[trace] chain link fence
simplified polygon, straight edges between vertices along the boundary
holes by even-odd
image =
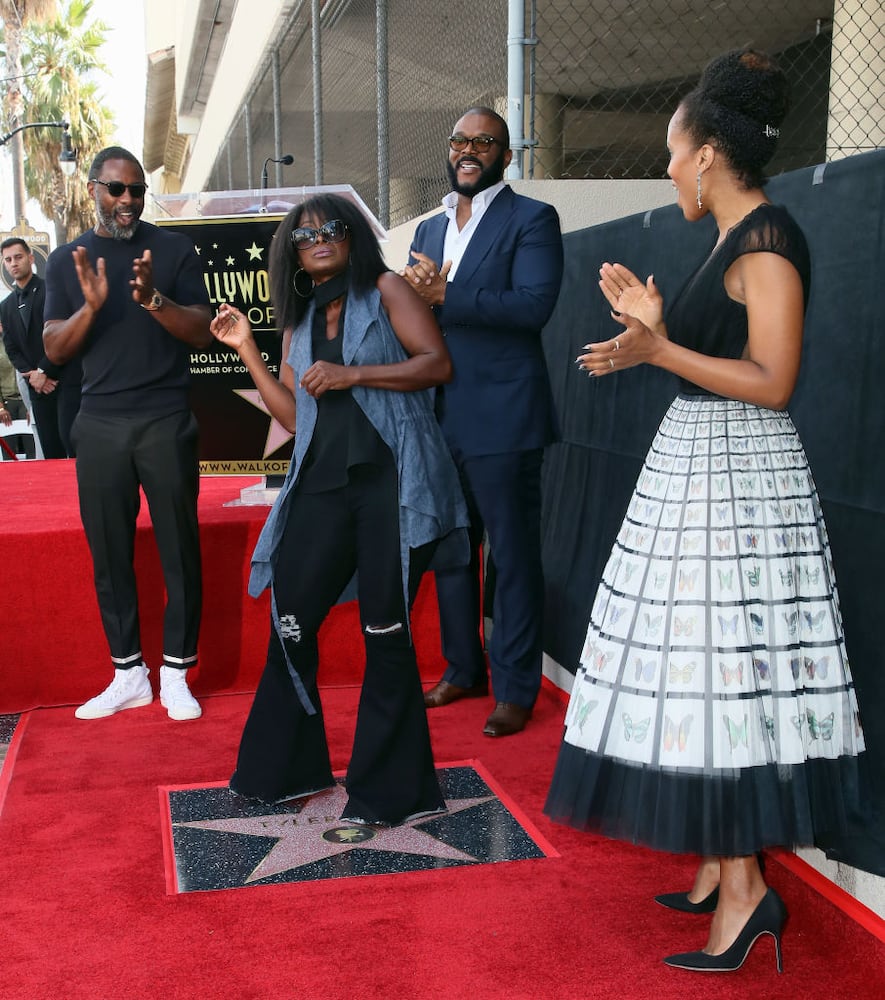
[[[692,88],[708,59],[727,49],[751,45],[776,54],[792,85],[793,101],[770,172],[776,173],[885,145],[882,77],[885,72],[885,5],[876,0],[752,0],[737,3],[718,0],[526,0],[523,23],[525,178],[663,178],[667,166],[666,125],[681,96]],[[294,3],[217,160],[209,185],[218,188],[257,187],[266,156],[294,155],[295,167],[271,167],[269,186],[350,183],[386,226],[397,225],[436,207],[446,190],[446,138],[463,109],[476,104],[489,105],[508,117],[508,40],[513,34],[504,0],[468,7],[422,0],[317,0]],[[312,13],[321,11],[316,29]]]

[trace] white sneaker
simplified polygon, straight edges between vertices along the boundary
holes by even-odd
[[[161,703],[167,710],[170,719],[181,721],[199,718],[202,713],[201,707],[191,693],[188,686],[186,676],[186,670],[163,665],[160,669],[160,697]]]
[[[119,711],[149,705],[154,698],[148,677],[149,673],[143,662],[127,669],[116,668],[114,678],[111,683],[105,690],[76,709],[75,716],[81,719],[97,719],[111,716]]]

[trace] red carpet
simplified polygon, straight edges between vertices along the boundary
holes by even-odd
[[[91,561],[80,521],[73,460],[0,463],[0,492],[3,515],[0,525],[0,564],[8,574],[7,589],[16,599],[12,608],[6,602],[0,642],[0,712],[13,712],[41,706],[79,703],[103,688],[109,680],[111,665],[94,592]],[[202,478],[199,510],[203,556],[204,606],[195,689],[201,693],[253,690],[262,665],[268,624],[267,601],[248,598],[244,589],[250,555],[268,507],[224,507],[225,503],[238,498],[242,488],[261,481],[255,477]],[[148,666],[158,666],[162,652],[162,616],[165,599],[162,576],[147,509],[143,501],[136,536],[136,557],[143,650]]]
[[[4,567],[6,596],[0,640],[0,713],[12,713],[44,706],[79,704],[103,689],[111,678],[111,666],[93,589],[91,561],[80,522],[73,459],[35,462],[0,463],[0,566]],[[199,647],[200,664],[189,676],[196,694],[254,691],[263,666],[269,627],[269,602],[266,594],[256,601],[246,594],[250,557],[269,507],[223,506],[239,497],[243,488],[262,481],[255,477],[202,477],[199,505],[204,583],[204,605]],[[162,617],[165,597],[160,566],[146,504],[142,504],[136,536],[136,564],[144,657],[150,667],[158,667],[162,657]],[[340,657],[330,650],[324,669],[325,684],[350,683],[354,674],[339,671]],[[351,627],[360,628],[354,611],[343,610],[344,641],[352,641]],[[414,610],[419,620],[428,608],[433,614],[433,597],[422,592]],[[429,676],[438,677],[438,647],[430,646]],[[323,641],[337,643],[339,629],[329,628]]]
[[[547,688],[525,733],[495,741],[480,735],[490,704],[481,698],[429,713],[437,761],[477,761],[561,856],[442,870],[172,895],[166,889],[158,788],[219,782],[230,776],[250,696],[226,693],[255,687],[267,637],[267,607],[244,596],[245,566],[265,510],[221,507],[250,480],[205,480],[201,499],[207,609],[196,690],[204,696],[204,717],[194,723],[171,723],[159,703],[97,722],[80,722],[69,707],[42,708],[24,716],[0,777],[0,883],[3,887],[3,931],[0,943],[1,1000],[264,1000],[301,997],[554,1000],[722,997],[726,1000],[813,997],[879,999],[885,979],[885,944],[774,860],[767,870],[791,913],[784,940],[786,974],[777,976],[771,939],[761,940],[740,973],[710,978],[663,967],[661,956],[703,945],[707,919],[678,915],[654,904],[654,893],[688,887],[694,862],[583,835],[548,822],[542,810],[561,732],[564,703]],[[0,543],[4,566],[16,569],[15,602],[5,604],[0,654],[0,713],[75,702],[103,687],[109,670],[76,509],[72,462],[47,462],[0,466],[4,516]],[[346,767],[356,710],[361,653],[355,608],[336,608],[322,636],[324,704],[335,769]],[[156,662],[160,605],[152,543],[146,522],[139,530],[138,555],[149,590],[143,608],[147,660]],[[415,631],[422,671],[429,681],[441,673],[433,596],[428,579],[416,605]]]
[[[3,945],[0,949],[0,995],[6,1000],[125,998],[392,998],[647,998],[655,996],[753,998],[816,996],[879,998],[885,975],[885,946],[774,861],[769,876],[792,912],[785,936],[785,975],[777,976],[770,939],[761,941],[740,972],[712,979],[662,967],[661,956],[702,945],[707,920],[670,913],[652,902],[654,892],[688,886],[693,863],[580,834],[550,823],[541,813],[564,711],[561,699],[545,690],[526,733],[512,739],[490,740],[479,732],[489,706],[480,699],[429,713],[437,760],[479,760],[561,856],[493,865],[172,896],[166,892],[157,787],[219,781],[229,775],[250,698],[239,695],[207,698],[202,721],[172,724],[158,703],[95,723],[79,722],[69,709],[42,709],[26,717],[0,822],[0,882],[4,887]],[[335,768],[345,766],[355,712],[357,688],[340,688],[323,692]]]

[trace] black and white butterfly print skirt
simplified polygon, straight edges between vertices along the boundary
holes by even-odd
[[[802,445],[788,414],[716,397],[677,397],[655,437],[600,583],[566,717],[566,730],[546,808],[554,820],[669,851],[724,855],[748,854],[766,846],[808,844],[835,837],[858,806],[857,767],[864,743],[844,642],[831,556],[820,505]]]

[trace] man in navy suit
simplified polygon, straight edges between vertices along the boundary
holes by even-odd
[[[436,573],[443,652],[448,664],[443,679],[424,695],[427,707],[440,707],[462,698],[487,695],[488,678],[480,634],[479,551],[486,530],[495,571],[494,626],[488,652],[495,705],[483,731],[490,736],[505,736],[521,731],[529,719],[541,682],[543,596],[540,532],[540,480],[543,449],[555,436],[555,418],[540,334],[555,305],[562,279],[563,251],[558,215],[550,205],[515,194],[502,180],[512,157],[507,122],[490,108],[473,107],[458,120],[449,139],[448,170],[453,191],[442,200],[446,211],[419,224],[404,274],[436,313],[454,363],[454,380],[437,391],[437,416],[458,468],[470,510],[473,556],[470,567]]]

